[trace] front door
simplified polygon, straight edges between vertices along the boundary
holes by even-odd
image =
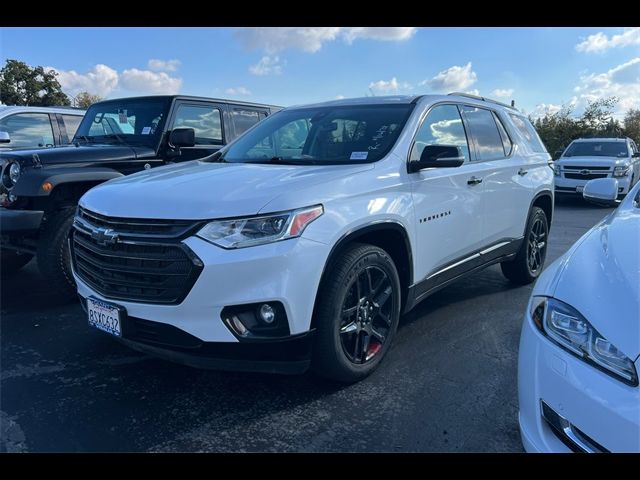
[[[195,147],[182,147],[180,156],[173,156],[169,153],[166,159],[170,161],[186,161],[202,158],[212,154],[219,150],[226,142],[228,134],[223,125],[224,105],[201,102],[180,102],[175,106],[168,130],[176,128],[193,128],[195,132]],[[168,148],[167,153],[172,151]]]
[[[468,140],[458,107],[454,104],[442,104],[434,106],[419,128],[410,153],[410,161],[419,159],[422,151],[426,145],[443,145],[459,147],[465,158],[463,166],[451,168],[430,168],[411,174],[413,200],[415,211],[416,236],[417,242],[415,279],[419,282],[435,275],[440,271],[458,263],[483,246],[482,236],[483,224],[483,184],[475,182],[481,168],[477,163],[470,161],[470,152]]]

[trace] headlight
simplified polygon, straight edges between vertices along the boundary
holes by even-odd
[[[561,172],[560,166],[558,165],[554,165],[553,167],[554,175],[556,176],[560,176]]]
[[[19,179],[21,173],[21,169],[19,164],[14,162],[10,164],[9,171],[9,175],[11,182],[15,185]]]
[[[314,220],[323,214],[323,207],[320,205],[291,211],[253,217],[221,220],[211,222],[204,226],[197,234],[197,236],[226,249],[241,248],[264,244],[300,236],[308,225]]]
[[[602,370],[627,384],[634,386],[638,386],[638,376],[633,362],[613,344],[606,339],[574,308],[554,298],[542,297],[533,297],[530,306],[530,314],[536,326],[549,338],[566,350],[590,364]]]
[[[623,177],[628,175],[629,173],[630,167],[628,166],[616,166],[614,169],[613,176],[616,177]]]

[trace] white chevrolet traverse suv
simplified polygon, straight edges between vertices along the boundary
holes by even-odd
[[[626,195],[640,179],[640,154],[637,146],[631,138],[585,138],[575,140],[568,146],[559,159],[554,162],[555,182],[555,193],[561,195],[581,195],[587,181],[600,178],[617,178],[619,195]]]
[[[534,281],[543,268],[553,207],[553,173],[548,164],[550,157],[527,118],[513,108],[483,98],[460,95],[361,98],[288,108],[272,115],[211,157],[143,172],[105,183],[87,192],[80,201],[70,241],[75,279],[90,324],[120,339],[132,348],[193,366],[299,374],[310,367],[320,375],[351,383],[366,376],[378,365],[392,343],[401,313],[456,279],[498,262],[510,280],[523,284]]]

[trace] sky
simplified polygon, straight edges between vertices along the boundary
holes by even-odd
[[[535,116],[570,104],[578,114],[590,100],[616,95],[620,100],[615,116],[621,116],[630,108],[640,108],[640,28],[554,27],[535,28],[461,27],[361,27],[133,28],[35,28],[0,28],[0,60],[15,59],[56,70],[64,92],[72,97],[82,90],[108,98],[138,95],[174,93],[236,99],[286,106],[340,98],[374,95],[446,93],[456,91],[478,94],[508,102],[514,100],[518,108]]]

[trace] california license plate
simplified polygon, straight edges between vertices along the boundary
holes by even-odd
[[[576,189],[576,193],[583,193],[584,189],[584,186],[577,186]]]
[[[121,327],[121,307],[114,305],[92,297],[88,297],[87,302],[88,322],[90,326],[97,328],[112,335],[120,337],[122,336]]]

